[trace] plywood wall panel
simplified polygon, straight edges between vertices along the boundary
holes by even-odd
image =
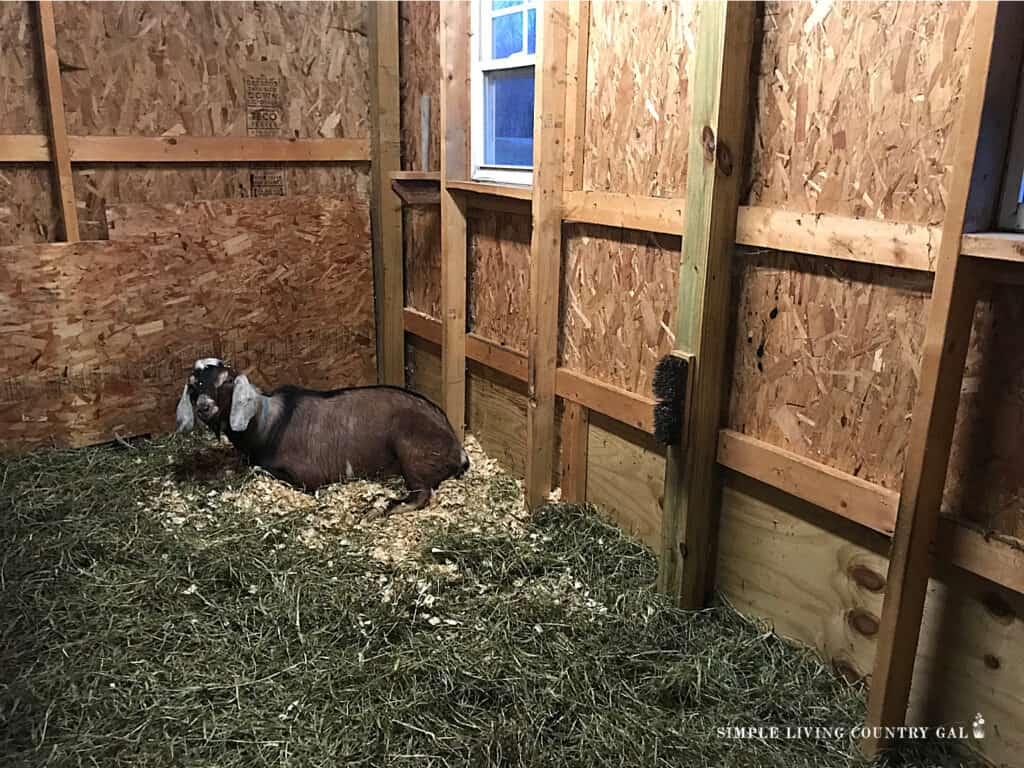
[[[650,378],[657,360],[673,348],[681,240],[676,237],[590,225],[569,225],[566,229],[564,278],[565,286],[561,304],[563,335],[560,364],[610,384],[641,394],[650,395]]]
[[[727,424],[731,428],[896,491],[900,489],[910,418],[913,410],[930,289],[929,275],[776,252],[738,250],[734,264],[736,313],[731,394]]]
[[[440,80],[441,76],[439,39],[440,3],[426,0],[404,0],[400,4],[399,41],[400,57],[402,168],[408,170],[440,170]],[[423,153],[423,114],[428,114],[427,154]]]
[[[469,326],[472,331],[485,338],[524,353],[527,349],[528,323],[530,244],[532,228],[530,217],[486,211],[473,212],[469,225],[468,284]]]
[[[651,2],[621,2],[617,0],[594,0],[591,5],[585,136],[584,189],[648,196],[684,196],[689,122],[688,81],[694,47],[693,33],[696,4],[690,0],[655,0]]]
[[[57,237],[61,229],[51,169],[48,165],[0,165],[0,246],[51,241]]]
[[[440,210],[435,206],[406,206],[403,210],[403,228],[405,269],[405,304],[439,320],[441,315]]]
[[[970,3],[843,2],[767,2],[764,15],[764,33],[757,80],[751,187],[748,202],[755,205],[931,224],[942,223],[948,177],[955,148],[947,139],[952,133],[967,68],[974,13]]]
[[[41,61],[38,48],[38,19],[31,2],[5,2],[0,4],[0,108],[0,134],[37,134],[46,133],[48,126],[46,109],[42,86]]]
[[[943,506],[946,512],[962,516],[983,527],[1024,540],[1024,451],[1020,448],[1024,429],[1024,334],[1024,303],[1019,286],[987,285],[977,306],[966,365]]]
[[[156,2],[92,3],[59,3],[56,20],[69,132],[73,134],[126,135],[187,134],[201,136],[247,135],[246,76],[263,75],[280,81],[279,128],[264,135],[363,138],[369,135],[368,50],[364,3]]]
[[[264,387],[289,382],[322,387],[369,383],[375,380],[373,308],[368,209],[364,201],[321,198],[275,198],[259,200],[218,201],[177,206],[126,206],[112,210],[113,233],[129,239],[0,248],[0,377],[5,383],[0,398],[0,443],[7,452],[43,445],[81,445],[136,434],[173,429],[173,412],[192,359],[214,355],[224,356]]]

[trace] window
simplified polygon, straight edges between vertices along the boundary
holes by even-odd
[[[534,69],[538,34],[539,0],[473,0],[472,20],[474,46],[472,70],[472,153],[473,179],[507,183],[531,184],[532,179],[534,96]]]
[[[1002,194],[999,209],[999,228],[1024,232],[1024,70],[1022,70],[1017,100],[1016,113],[1008,151],[1008,163],[1005,171]]]

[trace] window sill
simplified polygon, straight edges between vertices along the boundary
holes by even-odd
[[[528,201],[532,201],[532,186],[470,181],[447,180],[446,188],[482,195]]]

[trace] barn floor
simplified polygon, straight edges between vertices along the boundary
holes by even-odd
[[[197,437],[24,455],[0,465],[0,753],[10,765],[425,766],[854,766],[863,764],[850,740],[734,740],[718,736],[718,727],[759,725],[852,726],[863,720],[863,691],[843,683],[813,657],[723,606],[694,614],[677,611],[648,589],[656,570],[651,553],[584,509],[555,504],[527,519],[519,486],[469,443],[474,468],[462,481],[448,483],[430,511],[358,526],[355,514],[371,506],[381,486],[357,482],[307,497],[238,464],[228,447]],[[911,765],[958,765],[949,754],[930,747],[900,759]]]

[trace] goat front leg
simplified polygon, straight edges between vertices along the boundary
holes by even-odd
[[[371,522],[393,514],[415,511],[421,509],[429,504],[433,497],[434,489],[413,490],[403,497],[390,500],[385,508],[372,510],[363,517],[364,521]]]

